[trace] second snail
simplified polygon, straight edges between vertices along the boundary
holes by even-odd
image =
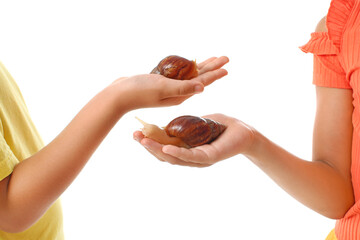
[[[210,119],[193,116],[185,115],[186,116],[181,116],[174,119],[164,128],[159,128],[157,125],[149,124],[137,118],[144,126],[142,129],[144,136],[152,139],[164,145],[168,144],[177,146],[181,147],[190,148],[210,143],[216,139],[219,135],[223,133],[226,128],[226,126],[220,123]]]

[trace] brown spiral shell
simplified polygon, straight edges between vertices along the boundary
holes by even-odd
[[[151,73],[154,74],[160,74],[166,77],[179,80],[188,80],[198,76],[198,70],[197,65],[195,61],[191,61],[182,57],[174,55],[170,55],[159,62],[159,64],[153,69]]]
[[[176,118],[169,123],[165,128],[166,133],[171,137],[176,137],[180,139],[184,142],[190,147],[194,147],[210,143],[218,137],[226,128],[226,126],[220,123],[210,119],[193,116],[187,115],[181,116]]]

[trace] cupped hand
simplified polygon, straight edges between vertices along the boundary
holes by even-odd
[[[113,82],[111,86],[118,90],[117,94],[121,98],[117,100],[119,103],[127,106],[130,111],[138,108],[155,107],[178,105],[195,94],[200,93],[204,90],[204,87],[209,85],[215,81],[227,75],[227,71],[221,68],[230,60],[227,57],[224,56],[220,57],[212,57],[199,64],[198,63],[199,74],[200,75],[190,80],[178,80],[170,79],[158,74],[146,74],[120,78]]]
[[[203,117],[217,121],[227,126],[226,130],[214,141],[212,143],[189,149],[177,147],[172,145],[163,145],[151,139],[147,138],[139,131],[134,132],[133,138],[140,143],[153,155],[160,160],[173,164],[186,166],[199,167],[206,167],[220,161],[241,153],[246,153],[250,148],[252,144],[254,136],[254,131],[249,126],[237,119],[221,114],[211,114]]]

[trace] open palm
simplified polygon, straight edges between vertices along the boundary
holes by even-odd
[[[134,132],[134,139],[141,143],[150,153],[160,160],[173,164],[180,165],[198,167],[204,167],[209,166],[217,162],[241,153],[245,153],[251,146],[253,137],[253,132],[249,126],[238,120],[221,114],[211,114],[204,117],[217,121],[227,126],[226,130],[214,142],[197,147],[188,149],[169,145],[163,145],[151,139],[147,138],[139,131]]]

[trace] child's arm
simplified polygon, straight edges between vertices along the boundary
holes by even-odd
[[[197,166],[208,166],[222,160],[241,153],[245,155],[275,181],[282,188],[303,204],[325,216],[335,219],[342,218],[350,207],[354,204],[354,199],[350,171],[352,135],[352,114],[353,110],[351,90],[317,87],[317,107],[313,140],[313,157],[312,161],[303,160],[291,154],[275,144],[251,127],[236,119],[218,114],[207,116],[228,126],[224,133],[213,143],[191,149],[180,148],[173,146],[165,146],[146,138],[139,132],[135,132],[134,138],[142,143],[150,152],[161,160],[180,165]]]
[[[201,74],[192,80],[182,81],[168,79],[159,75],[150,74],[118,79],[98,94],[82,109],[62,132],[49,144],[37,153],[21,162],[16,166],[12,174],[0,182],[0,229],[9,232],[17,232],[22,231],[31,226],[51,205],[65,190],[71,183],[82,169],[92,154],[119,119],[127,112],[138,108],[149,107],[168,106],[180,103],[194,94],[202,91],[205,86],[227,74],[225,70],[220,68],[229,60],[225,57],[213,58],[199,65]]]

